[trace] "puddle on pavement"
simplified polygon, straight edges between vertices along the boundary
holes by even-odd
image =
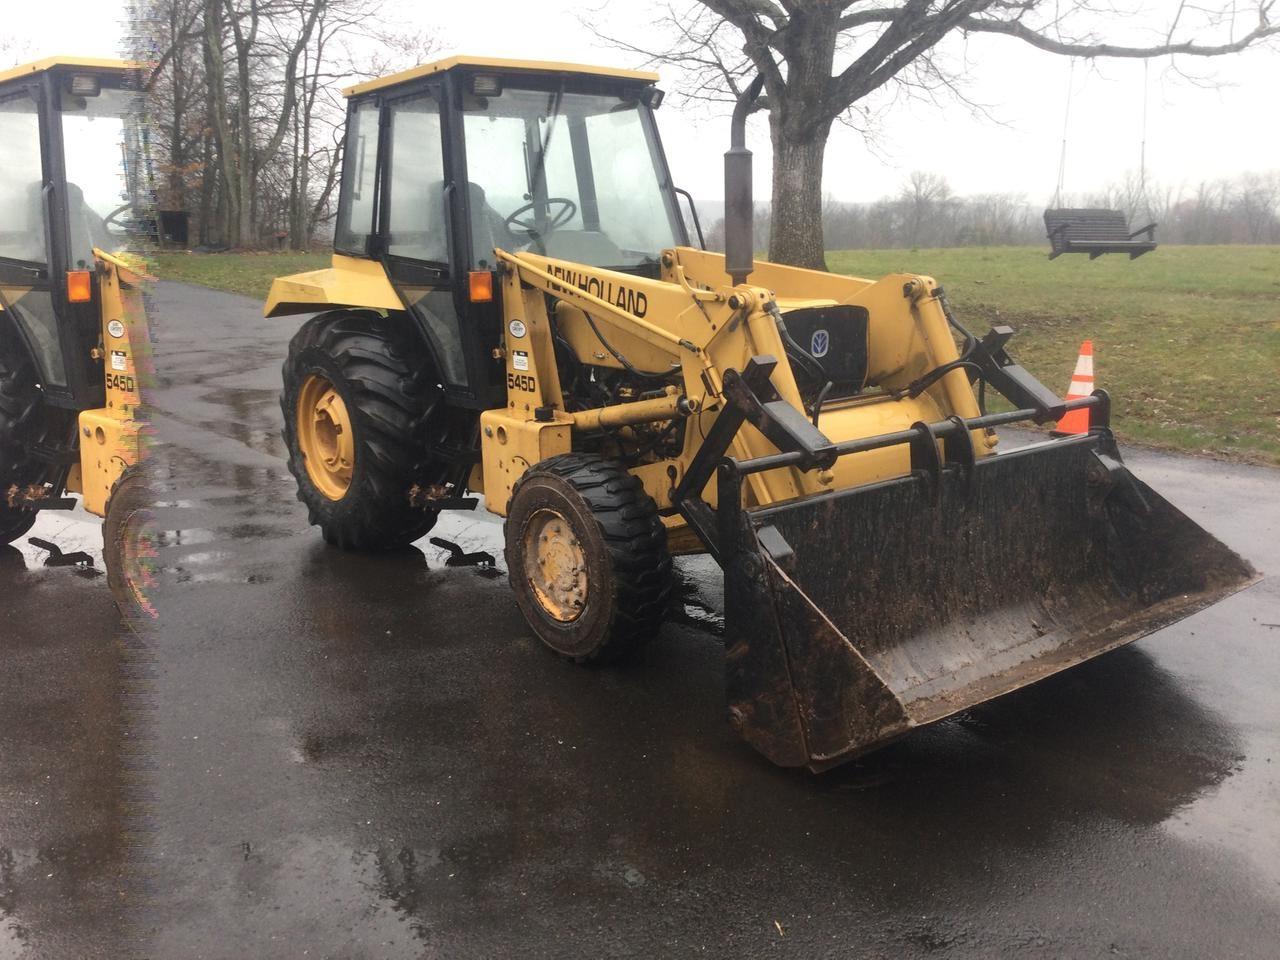
[[[227,436],[258,452],[282,459],[288,455],[278,428],[275,423],[254,429],[244,422],[231,422],[223,424],[210,424],[205,427],[212,430],[220,426]]]
[[[710,556],[679,557],[676,562],[676,576],[673,599],[668,612],[668,620],[703,630],[719,637],[723,637],[725,622],[723,604],[723,575]]]
[[[198,528],[185,528],[156,531],[156,546],[161,548],[185,546],[212,542],[217,539],[216,534],[210,530]]]
[[[27,955],[29,944],[24,927],[13,917],[6,914],[2,902],[0,902],[0,957],[10,957],[19,958]],[[0,883],[4,879],[0,877]]]

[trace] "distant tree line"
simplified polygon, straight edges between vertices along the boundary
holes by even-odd
[[[353,79],[380,75],[427,58],[432,46],[428,37],[386,24],[380,17],[381,0],[132,0],[130,17],[139,36],[139,58],[151,64],[147,80],[158,210],[186,213],[191,245],[247,247],[286,245],[305,250],[333,217],[342,153],[341,136],[345,110],[339,87]]]
[[[870,249],[1037,244],[1044,243],[1043,205],[1031,203],[1024,194],[955,195],[944,177],[932,173],[913,172],[898,193],[869,203],[842,202],[828,196],[821,207],[825,249]],[[1265,173],[1246,173],[1229,180],[1205,181],[1194,187],[1169,188],[1139,181],[1136,175],[1095,194],[1061,197],[1060,206],[1103,207],[1124,210],[1134,229],[1155,221],[1160,242],[1187,244],[1280,244],[1280,174],[1279,170]],[[756,204],[755,243],[758,249],[768,248],[770,224],[769,204]],[[708,247],[723,249],[724,220],[715,221],[707,236]]]

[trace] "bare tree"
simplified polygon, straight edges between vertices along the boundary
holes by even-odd
[[[1084,58],[1149,58],[1167,55],[1210,57],[1237,52],[1279,36],[1280,27],[1270,20],[1278,0],[1254,0],[1246,13],[1236,13],[1243,0],[1220,7],[1193,6],[1182,1],[1151,43],[1127,45],[1105,41],[1104,33],[1119,30],[1128,13],[1111,4],[1089,0],[795,0],[690,0],[671,5],[662,21],[668,41],[656,49],[610,40],[650,61],[680,65],[690,74],[689,96],[717,100],[736,98],[750,75],[762,74],[773,149],[772,222],[768,255],[774,260],[812,268],[825,268],[822,228],[822,178],[825,147],[835,121],[860,125],[872,93],[894,86],[928,97],[959,93],[957,77],[937,53],[939,44],[950,35],[993,34],[1014,39],[1053,54]],[[1242,30],[1236,23],[1238,16],[1250,21]]]
[[[1239,195],[1237,203],[1245,231],[1245,242],[1257,244],[1272,242],[1276,237],[1276,219],[1277,209],[1280,205],[1280,173],[1273,172],[1269,174],[1247,174],[1241,178]]]
[[[0,68],[15,66],[24,61],[30,59],[30,45],[29,41],[6,34],[0,37]]]
[[[257,240],[253,192],[258,172],[276,156],[290,128],[298,95],[297,76],[299,58],[307,46],[325,0],[283,0],[204,0],[205,31],[204,58],[211,96],[213,134],[217,147],[230,213],[230,244],[251,244]],[[276,17],[297,16],[300,25],[287,41],[280,41],[281,32],[273,29],[283,57],[278,117],[265,142],[258,142],[254,129],[253,94],[259,87],[252,72],[255,59],[261,56],[261,45],[270,46],[272,41],[264,35],[264,28],[275,27]],[[229,81],[223,38],[229,31],[230,53],[234,68],[234,83]]]
[[[910,174],[901,194],[901,199],[907,211],[906,223],[908,244],[915,247],[920,239],[922,229],[926,223],[937,218],[941,207],[951,199],[952,191],[945,178],[941,175],[919,171]]]
[[[159,119],[154,138],[162,209],[190,211],[202,245],[250,246],[287,237],[295,249],[307,249],[320,225],[332,216],[341,155],[345,104],[339,92],[344,82],[401,69],[431,54],[431,38],[382,19],[382,0],[133,0],[132,22],[144,33],[144,54],[150,62],[150,110]]]

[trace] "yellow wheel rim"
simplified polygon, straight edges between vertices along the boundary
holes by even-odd
[[[534,595],[547,615],[560,622],[572,622],[581,614],[586,605],[588,590],[586,556],[580,541],[565,518],[555,510],[541,509],[531,518],[524,535],[524,553],[525,573],[533,589]]]
[[[354,459],[354,446],[351,419],[345,403],[331,382],[319,375],[312,374],[304,382],[298,396],[296,415],[298,441],[311,482],[327,498],[334,501],[342,500],[350,488]]]

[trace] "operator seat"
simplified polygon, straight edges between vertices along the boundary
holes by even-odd
[[[428,201],[422,208],[422,222],[413,223],[412,208],[406,209],[403,205],[394,207],[391,243],[394,250],[404,256],[442,263],[448,260],[445,237],[449,214],[446,187],[444,181],[437,181],[427,188]],[[474,261],[492,265],[494,248],[512,249],[522,243],[505,225],[505,218],[487,203],[484,189],[476,183],[467,182],[467,200],[470,211]]]

